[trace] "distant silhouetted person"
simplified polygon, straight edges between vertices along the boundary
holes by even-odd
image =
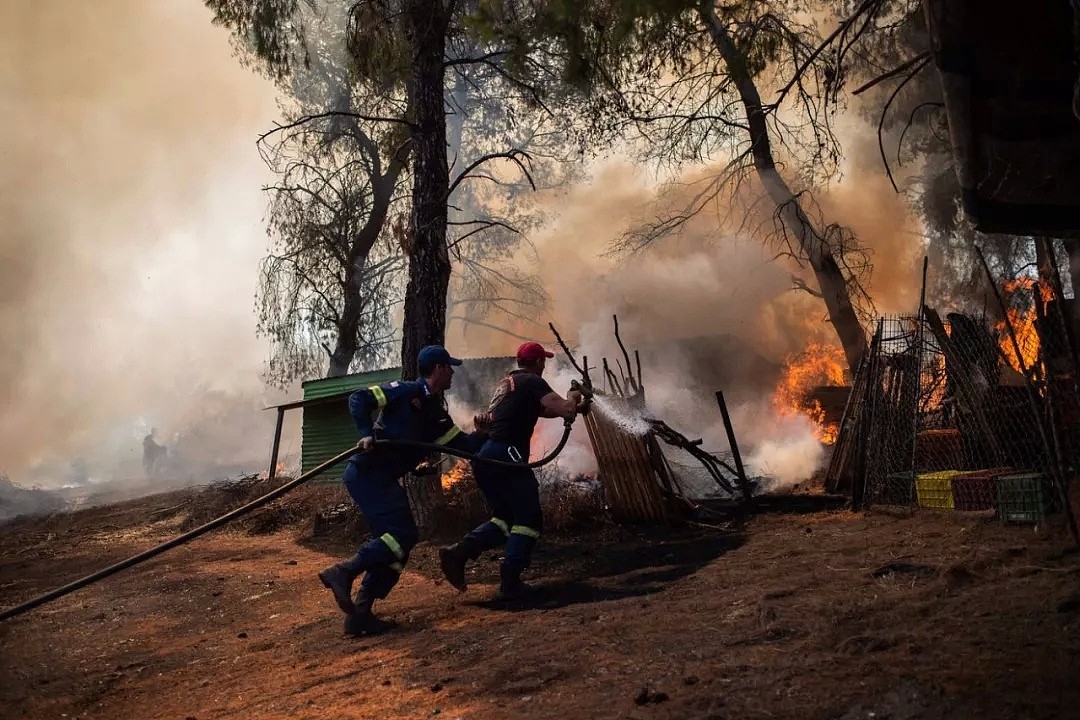
[[[154,437],[157,428],[152,428],[150,432],[143,440],[143,461],[145,473],[148,478],[154,477],[160,470],[167,451],[165,447],[157,443]]]

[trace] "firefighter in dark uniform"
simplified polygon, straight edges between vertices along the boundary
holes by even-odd
[[[465,567],[468,560],[475,560],[482,552],[505,544],[506,548],[501,569],[500,599],[517,600],[529,595],[530,588],[521,581],[521,575],[529,566],[532,551],[542,532],[542,516],[537,478],[529,467],[507,467],[475,460],[472,464],[474,476],[493,516],[454,545],[440,549],[440,566],[447,580],[460,591],[466,590]],[[516,356],[518,369],[508,374],[497,387],[487,413],[488,439],[477,454],[481,457],[528,464],[530,456],[530,441],[539,417],[572,419],[585,407],[581,391],[571,390],[566,399],[556,393],[542,377],[547,359],[554,356],[537,343],[530,342],[519,346]]]
[[[418,466],[431,453],[422,449],[375,445],[375,439],[398,439],[432,443],[475,453],[483,443],[483,433],[464,434],[454,423],[447,410],[444,392],[451,387],[454,367],[463,364],[440,346],[426,346],[419,352],[418,361],[421,378],[414,381],[393,381],[357,391],[349,397],[348,406],[360,437],[357,447],[362,451],[350,459],[343,474],[345,487],[367,521],[372,537],[353,557],[319,573],[320,582],[331,590],[340,609],[346,613],[345,632],[354,635],[377,634],[393,627],[393,623],[379,619],[371,612],[375,600],[385,598],[398,581],[411,550],[418,540],[418,532],[405,491],[397,480]],[[364,578],[354,601],[351,596],[353,582],[363,572]],[[373,416],[379,415],[373,426]]]

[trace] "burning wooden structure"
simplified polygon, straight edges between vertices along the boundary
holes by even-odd
[[[644,396],[638,395],[629,398],[601,395],[600,400],[611,410],[590,412],[584,419],[597,462],[606,502],[613,517],[622,520],[667,523],[678,513],[673,503],[680,495],[676,490],[671,469],[658,444],[654,433],[648,426],[639,434],[618,423],[610,413],[640,412]]]
[[[669,523],[685,517],[694,505],[679,481],[660,445],[660,441],[687,452],[699,462],[722,490],[731,496],[741,492],[744,499],[749,500],[752,493],[740,460],[736,441],[721,393],[717,393],[731,445],[734,467],[722,458],[701,448],[702,441],[689,439],[660,420],[647,416],[639,353],[635,351],[633,364],[619,333],[618,318],[614,317],[614,334],[622,355],[622,361],[615,360],[616,373],[605,357],[602,361],[605,389],[594,388],[589,374],[588,357],[580,366],[553,326],[551,328],[570,361],[582,376],[583,383],[594,395],[594,408],[584,419],[598,467],[606,505],[614,519],[629,522]]]
[[[772,405],[779,416],[803,415],[813,423],[815,437],[825,445],[833,445],[838,437],[843,408],[846,402],[849,390],[846,375],[846,359],[841,347],[816,342],[809,344],[802,352],[786,357],[781,379],[773,393]]]

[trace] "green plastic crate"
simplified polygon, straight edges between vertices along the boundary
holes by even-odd
[[[996,480],[998,516],[1003,522],[1040,524],[1053,510],[1054,498],[1052,485],[1046,475],[1035,473],[1000,476]]]
[[[955,509],[955,504],[952,486],[952,480],[962,472],[953,470],[917,474],[915,480],[915,487],[919,507],[933,509]]]

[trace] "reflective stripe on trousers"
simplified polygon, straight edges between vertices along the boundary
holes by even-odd
[[[379,539],[392,551],[399,561],[403,561],[405,558],[405,553],[400,543],[389,533],[384,533]]]

